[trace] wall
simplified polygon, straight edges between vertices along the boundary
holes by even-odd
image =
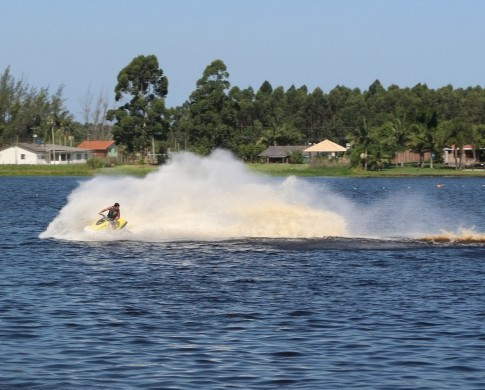
[[[0,164],[17,164],[21,165],[26,164],[36,165],[37,164],[46,164],[47,161],[38,158],[37,154],[18,147],[14,146],[0,152]],[[21,158],[23,154],[24,158]]]

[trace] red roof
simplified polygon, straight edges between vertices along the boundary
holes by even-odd
[[[114,141],[83,141],[82,143],[77,146],[80,148],[95,150],[107,150],[110,146],[114,144]]]

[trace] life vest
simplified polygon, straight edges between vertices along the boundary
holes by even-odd
[[[119,215],[119,211],[114,209],[115,208],[111,208],[108,213],[107,218],[110,219],[114,220]]]

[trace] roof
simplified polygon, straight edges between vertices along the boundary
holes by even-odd
[[[36,153],[42,153],[49,152],[53,150],[57,152],[57,151],[66,152],[86,152],[90,150],[82,148],[50,144],[46,144],[24,143],[19,143],[15,145],[13,144],[3,148],[0,150],[5,150],[11,147],[17,146],[28,151]]]
[[[327,139],[325,139],[325,140],[308,148],[303,151],[307,152],[345,152],[346,148]]]
[[[259,157],[278,158],[283,158],[288,157],[291,153],[296,152],[303,152],[303,150],[307,147],[305,146],[294,146],[289,145],[285,146],[270,146],[265,150],[261,153],[260,152]]]
[[[460,150],[460,146],[456,145],[455,146],[451,145],[448,145],[444,147],[444,150],[454,150],[452,149]],[[474,148],[473,144],[463,145],[463,150],[473,150]],[[478,147],[475,149],[480,150],[484,150],[485,148]]]
[[[80,145],[79,143],[78,147],[87,149],[96,150],[106,150],[110,148],[114,143],[114,141],[98,141],[95,140],[91,141],[83,141]]]

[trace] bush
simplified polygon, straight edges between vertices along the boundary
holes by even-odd
[[[87,162],[87,166],[92,169],[98,169],[107,166],[107,161],[104,159],[95,157],[90,159]]]
[[[295,151],[291,153],[289,157],[289,163],[294,164],[303,164],[304,161],[302,152],[296,151]]]
[[[317,167],[330,167],[328,168],[334,167],[332,168],[341,167],[348,167],[350,166],[350,162],[348,158],[344,156],[345,157],[341,157],[335,158],[337,157],[330,158],[322,156],[318,157],[313,157],[310,161],[310,166]]]
[[[266,148],[262,145],[246,144],[242,144],[233,148],[238,156],[244,160],[244,161],[248,161],[252,162],[258,159],[258,155]]]

